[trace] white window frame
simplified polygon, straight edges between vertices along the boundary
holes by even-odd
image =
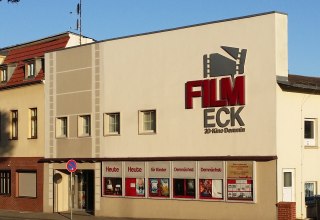
[[[35,62],[33,59],[32,61],[28,61],[25,65],[25,78],[34,78],[35,76]]]
[[[91,136],[91,115],[87,114],[85,115],[79,115],[78,118],[78,136],[81,137],[86,137]]]
[[[317,126],[318,128],[317,124],[317,120],[313,118],[305,118],[304,121],[304,145],[307,146],[317,146],[317,133],[318,131]],[[306,122],[312,122],[313,125],[313,129],[311,130],[312,134],[312,137],[306,137]]]
[[[139,111],[139,134],[156,134],[157,130],[157,115],[156,110],[152,109],[154,110],[143,110]],[[150,117],[150,120],[146,121],[149,113]],[[146,123],[150,123],[150,128],[146,126]]]
[[[315,181],[306,181],[304,185],[304,192],[306,192],[306,188],[306,184],[313,184],[314,185],[313,188],[314,189],[313,196],[316,195],[317,195],[317,182]],[[305,199],[306,197],[306,193],[305,194]]]
[[[1,66],[0,69],[1,74],[0,77],[0,82],[3,83],[8,81],[8,68],[5,66]]]
[[[105,136],[112,135],[120,135],[121,123],[120,117],[120,113],[118,112],[114,112],[112,113],[105,113],[104,116],[104,134]]]
[[[68,118],[66,117],[57,117],[56,120],[56,138],[64,138],[68,137]]]

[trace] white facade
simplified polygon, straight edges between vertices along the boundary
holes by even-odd
[[[320,99],[310,87],[300,89],[288,80],[287,15],[273,12],[263,14],[134,36],[108,40],[80,47],[68,49],[47,54],[46,100],[46,118],[50,119],[46,126],[46,152],[47,162],[65,162],[67,158],[73,158],[80,162],[80,169],[94,171],[94,212],[98,215],[122,217],[142,217],[190,219],[253,219],[257,216],[262,219],[276,219],[276,202],[289,201],[297,202],[297,217],[306,218],[304,199],[304,184],[309,181],[318,184],[320,177],[313,172],[317,164],[319,130],[315,134],[315,146],[304,147],[304,118],[312,119],[318,124]],[[208,201],[202,198],[201,187],[206,178],[210,179],[212,186],[222,180],[221,199]],[[152,188],[157,182],[164,180],[169,188],[169,195],[154,199]],[[180,197],[177,188],[181,180],[192,180],[195,188],[191,194]],[[67,120],[66,135],[57,137],[57,119],[61,127],[61,117]],[[51,163],[51,172],[49,178],[63,170],[64,164]],[[218,63],[226,62],[234,72],[222,74],[224,70]],[[245,186],[232,194],[231,186],[239,187],[240,182]],[[293,178],[291,184],[283,184],[284,176]],[[47,201],[53,204],[56,197],[50,193]],[[238,194],[248,199],[231,199]],[[142,192],[135,191],[140,184],[144,187]],[[116,188],[118,194],[107,194]],[[203,173],[206,168],[210,175]],[[56,187],[53,182],[49,187]],[[156,213],[152,207],[157,207]]]

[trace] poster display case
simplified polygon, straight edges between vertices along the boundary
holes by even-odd
[[[173,186],[173,197],[176,198],[192,198],[192,199],[196,198],[196,181],[195,183],[196,175],[196,162],[194,161],[180,161],[176,162],[172,162],[172,166]]]
[[[228,161],[227,164],[227,196],[228,200],[245,201],[253,201],[254,196],[253,191],[254,193],[253,186],[253,162],[251,161]]]
[[[125,196],[134,197],[144,197],[145,195],[145,163],[143,162],[126,162],[125,165]]]
[[[150,198],[151,197],[164,198],[169,198],[170,196],[170,161],[160,162],[154,161],[156,162],[148,162],[149,192],[148,194]]]
[[[102,194],[106,196],[122,196],[122,188],[123,190],[122,183],[122,162],[106,162],[102,163],[102,183],[103,185],[102,190]]]
[[[118,196],[148,198],[171,199],[193,199],[219,201],[236,201],[253,202],[255,197],[254,184],[254,161],[160,161],[138,162],[117,162],[102,162],[102,196]]]
[[[198,168],[199,178],[199,198],[202,199],[208,199],[223,200],[224,198],[224,186],[223,188],[224,182],[224,162],[222,161],[200,161],[199,164]]]

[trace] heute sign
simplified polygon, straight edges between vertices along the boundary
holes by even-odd
[[[185,85],[185,109],[194,109],[193,100],[196,99],[201,99],[201,107],[205,109],[203,110],[204,120],[204,133],[207,134],[245,132],[245,124],[241,116],[242,111],[245,107],[245,81],[244,68],[247,50],[231,47],[222,46],[221,48],[231,57],[224,56],[218,53],[203,56],[203,80],[188,81]]]

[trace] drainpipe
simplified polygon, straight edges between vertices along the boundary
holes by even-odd
[[[303,107],[304,105],[310,97],[312,95],[314,95],[317,89],[317,85],[316,84],[315,88],[312,93],[306,96],[302,101],[300,106],[300,110],[301,126],[301,136],[300,134],[301,142],[301,154],[300,159],[301,179],[301,192],[300,194],[301,198],[300,209],[301,215],[301,219],[303,219],[303,199],[304,201],[303,194],[304,189],[303,180],[303,161],[304,137],[304,124]]]

